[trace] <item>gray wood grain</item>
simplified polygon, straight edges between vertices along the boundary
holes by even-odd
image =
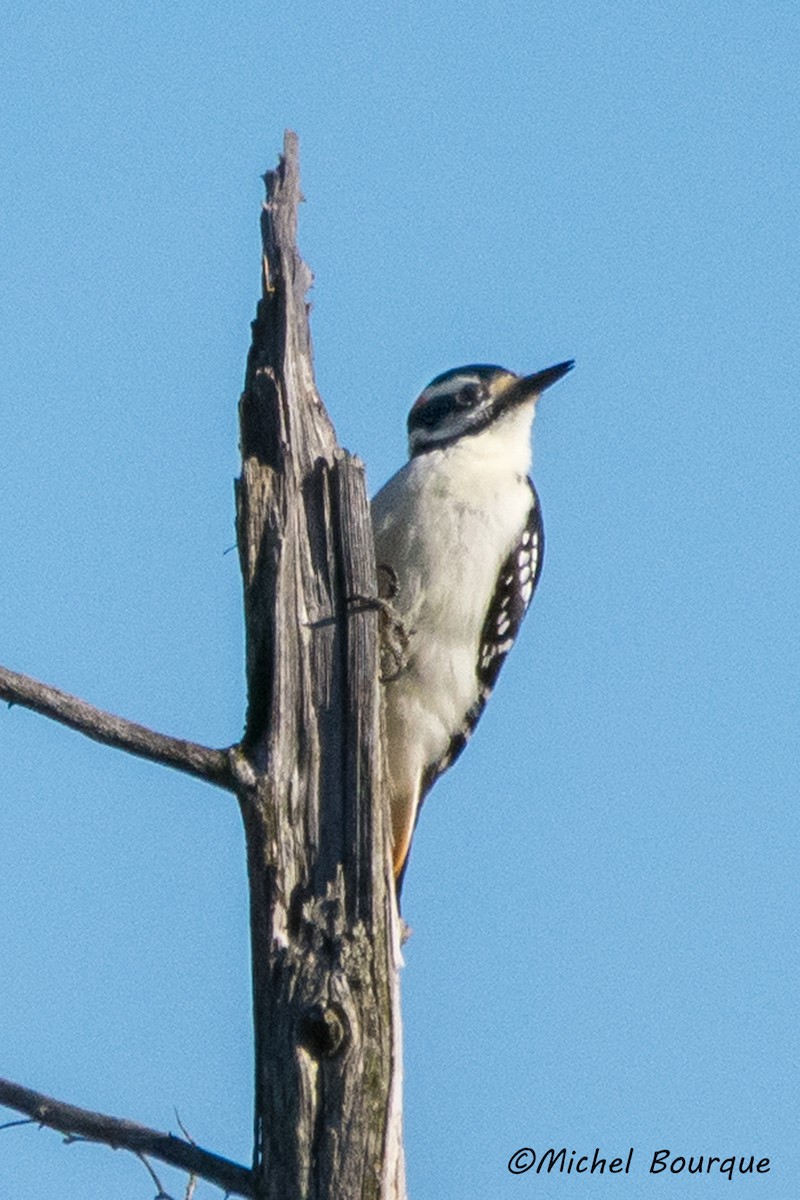
[[[378,612],[358,598],[377,594],[371,528],[361,465],[337,445],[335,432],[315,389],[306,295],[312,277],[296,250],[297,209],[300,193],[296,137],[288,133],[279,167],[265,177],[263,297],[258,307],[240,410],[242,472],[237,484],[237,532],[244,587],[247,657],[248,709],[242,750],[253,772],[238,771],[238,793],[246,834],[250,889],[256,1062],[255,1097],[256,1177],[263,1200],[402,1200],[405,1194],[401,1131],[397,920],[381,784]]]

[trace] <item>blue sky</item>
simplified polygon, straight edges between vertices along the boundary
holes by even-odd
[[[403,461],[406,409],[431,376],[461,362],[490,361],[528,372],[574,355],[578,368],[541,402],[534,462],[548,536],[544,573],[527,623],[469,751],[430,796],[420,824],[403,900],[414,931],[403,972],[408,1175],[412,1200],[633,1195],[794,1197],[797,1177],[797,966],[798,452],[798,15],[788,4],[474,3],[392,6],[351,3],[25,3],[0,14],[0,359],[2,363],[0,661],[162,730],[218,746],[237,740],[243,721],[242,620],[231,485],[238,468],[236,411],[258,286],[260,173],[275,163],[285,125],[300,133],[303,179],[301,247],[315,274],[312,315],[318,382],[343,444],[365,458],[372,491]],[[0,847],[0,1073],[82,1105],[175,1129],[174,1107],[199,1143],[246,1161],[250,1150],[250,1026],[244,858],[237,812],[228,795],[97,746],[18,708],[0,713],[4,826]],[[146,1197],[152,1185],[136,1160],[27,1129],[0,1132],[0,1191],[19,1200]],[[553,1147],[636,1155],[632,1177],[511,1176],[505,1166],[515,1149]],[[773,1169],[755,1180],[647,1175],[653,1151],[770,1157]]]

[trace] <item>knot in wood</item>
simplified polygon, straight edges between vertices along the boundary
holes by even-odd
[[[315,1004],[306,1008],[299,1018],[298,1027],[298,1040],[303,1047],[316,1058],[333,1057],[342,1050],[347,1038],[348,1023],[344,1011],[336,1005]]]

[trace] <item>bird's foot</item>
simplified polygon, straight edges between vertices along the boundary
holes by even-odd
[[[382,682],[388,682],[398,677],[402,672],[407,662],[410,634],[390,600],[382,596],[355,595],[348,597],[348,603],[361,608],[373,609],[379,611],[380,649],[380,677]],[[391,594],[396,594],[396,585]]]

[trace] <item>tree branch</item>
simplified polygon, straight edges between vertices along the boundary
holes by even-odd
[[[70,694],[26,676],[0,667],[0,699],[26,707],[67,726],[97,741],[164,765],[170,766],[230,790],[235,788],[233,751],[208,748],[198,744],[158,733],[146,727],[106,712]]]
[[[112,1117],[73,1106],[4,1079],[0,1079],[0,1104],[24,1113],[37,1122],[65,1135],[76,1136],[117,1149],[124,1149],[138,1155],[148,1155],[200,1177],[222,1188],[225,1192],[250,1198],[256,1196],[254,1172],[241,1165],[167,1133],[163,1133],[127,1120]]]

